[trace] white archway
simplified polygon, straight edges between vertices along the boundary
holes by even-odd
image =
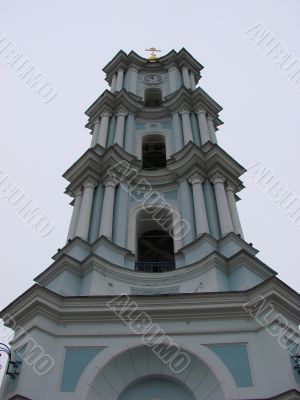
[[[130,361],[130,352],[146,346],[142,344],[139,338],[132,340],[130,345],[123,343],[105,349],[91,362],[82,375],[78,383],[75,400],[106,400],[99,392],[97,388],[94,384],[98,376],[103,373],[105,367],[108,367],[113,374],[114,370],[111,363],[112,360],[117,360],[122,354]],[[205,365],[208,370],[215,378],[221,398],[217,392],[217,397],[206,398],[208,400],[218,400],[236,398],[238,397],[238,391],[233,378],[229,371],[219,358],[206,346],[199,344],[196,350],[185,343],[178,339],[176,343],[182,350],[188,352],[196,360]],[[118,400],[118,397],[125,388],[136,381],[136,377],[125,383],[123,378],[123,388],[119,387],[119,393],[109,400]],[[148,370],[148,373],[143,375],[141,367],[140,369],[139,370],[145,379],[149,375],[153,376],[152,370]],[[196,378],[199,383],[199,371],[194,368]],[[187,370],[186,375],[192,376],[191,371]],[[196,400],[202,400],[198,392],[198,398],[196,395]],[[170,379],[174,378],[173,374]],[[159,373],[162,377],[162,372]],[[170,377],[171,374],[166,375]],[[187,383],[185,379],[185,384]]]

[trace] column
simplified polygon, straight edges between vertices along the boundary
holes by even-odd
[[[105,111],[100,114],[101,120],[100,127],[98,135],[98,141],[97,141],[99,145],[105,148],[106,146],[108,131],[109,124],[109,120],[111,116],[111,113],[107,111]]]
[[[71,240],[75,237],[76,229],[78,221],[80,211],[82,200],[82,191],[81,189],[77,189],[75,192],[75,201],[72,214],[71,220],[68,233],[67,240]]]
[[[121,184],[117,188],[116,192],[115,209],[114,220],[118,228],[115,230],[113,235],[114,243],[121,247],[126,247],[127,239],[127,233],[128,211],[129,193],[130,189],[129,185],[125,180],[119,183]]]
[[[94,122],[93,129],[91,145],[90,147],[92,148],[97,144],[99,131],[100,129],[100,119],[97,117]]]
[[[115,195],[116,182],[111,179],[104,181],[105,189],[103,203],[101,219],[100,233],[99,234],[100,236],[104,236],[111,240],[112,239],[113,225],[113,215]]]
[[[171,66],[170,66],[168,70],[169,81],[170,93],[172,93],[176,91],[180,85],[178,85],[178,76],[180,79],[180,75],[178,69],[175,65]]]
[[[188,89],[192,88],[191,87],[190,79],[189,75],[189,71],[187,67],[185,66],[183,67],[182,68],[182,75],[183,85]]]
[[[124,74],[124,70],[123,69],[119,69],[117,73],[116,87],[116,91],[121,91],[123,87]]]
[[[204,200],[203,187],[204,177],[197,173],[189,177],[189,181],[192,185],[193,195],[193,200],[195,216],[196,228],[196,233],[197,237],[205,233],[209,233],[209,229],[207,216],[205,203]]]
[[[191,72],[189,73],[190,83],[191,89],[194,90],[196,89],[196,85],[195,78],[194,74]]]
[[[83,194],[80,211],[78,221],[76,232],[76,236],[78,236],[85,240],[88,240],[89,226],[93,200],[94,190],[97,182],[93,179],[88,179],[84,182],[83,187],[84,189]]]
[[[116,90],[116,84],[117,78],[117,74],[114,74],[112,78],[111,85],[111,91],[113,94]]]
[[[174,148],[175,152],[176,152],[182,149],[184,145],[183,138],[182,125],[181,121],[181,117],[178,112],[176,112],[172,114],[172,127],[174,138]]]
[[[204,109],[200,109],[196,111],[196,113],[198,117],[199,129],[200,130],[201,144],[203,145],[207,142],[211,140],[210,137],[209,131],[206,118],[206,112]]]
[[[179,183],[180,201],[180,219],[182,220],[182,224],[180,226],[185,227],[179,233],[179,237],[177,234],[176,237],[180,240],[184,246],[196,239],[195,225],[194,223],[193,200],[193,196],[191,188],[187,178]]]
[[[214,118],[210,115],[208,115],[207,120],[207,122],[211,139],[211,140],[213,143],[217,143],[217,139],[216,137],[214,123],[213,124]]]
[[[117,117],[117,121],[115,133],[114,143],[120,144],[118,145],[122,147],[123,147],[124,137],[125,119],[128,114],[124,109],[121,109],[116,112]]]
[[[224,236],[229,233],[233,231],[233,227],[231,217],[224,185],[225,178],[221,173],[217,173],[212,176],[212,181],[214,185],[217,206],[221,231],[221,235]]]
[[[130,69],[130,87],[129,91],[134,94],[136,95],[137,93],[137,88],[138,72],[136,68],[132,67]]]
[[[229,208],[231,216],[233,227],[235,233],[240,235],[243,239],[243,233],[236,204],[234,190],[234,185],[230,182],[228,182],[226,186],[226,194]]]
[[[191,123],[190,116],[190,112],[186,109],[185,109],[180,112],[180,113],[182,117],[183,132],[184,142],[185,145],[190,141],[194,142],[193,141],[193,137]]]
[[[100,224],[101,220],[102,206],[104,193],[104,189],[102,183],[100,182],[96,188],[94,193],[92,210],[91,215],[89,231],[89,242],[92,243],[97,240],[99,236]]]

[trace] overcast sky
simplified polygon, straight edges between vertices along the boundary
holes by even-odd
[[[34,277],[50,265],[52,256],[65,242],[71,214],[70,199],[63,193],[67,183],[60,175],[90,146],[89,130],[83,127],[88,122],[84,112],[107,87],[102,69],[121,48],[126,52],[133,50],[142,56],[147,56],[144,49],[155,45],[164,53],[184,47],[206,67],[202,72],[201,87],[224,108],[220,116],[224,123],[218,132],[219,144],[240,163],[247,168],[259,161],[273,172],[274,178],[281,181],[299,199],[300,195],[298,174],[299,168],[299,106],[300,90],[244,32],[259,24],[274,35],[277,39],[294,56],[300,59],[299,39],[300,35],[300,2],[296,0],[242,1],[238,0],[150,1],[137,0],[106,2],[92,0],[78,1],[70,0],[32,1],[10,0],[0,2],[0,30],[7,41],[11,41],[48,79],[57,92],[57,96],[46,104],[26,86],[0,57],[1,111],[0,128],[0,171],[4,171],[55,223],[55,229],[44,238],[37,235],[7,204],[0,195],[1,290],[0,295],[0,306],[5,306],[32,285]],[[258,257],[277,272],[279,277],[296,290],[300,289],[298,262],[300,229],[249,173],[242,177],[246,187],[240,194],[239,210],[246,240],[252,243],[260,251]]]

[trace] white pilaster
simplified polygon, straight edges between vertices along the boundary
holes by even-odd
[[[113,225],[113,215],[115,195],[116,182],[110,179],[104,182],[105,189],[103,203],[101,221],[100,231],[99,235],[104,236],[111,240],[112,239]]]
[[[217,143],[217,139],[216,137],[214,123],[213,124],[214,118],[210,115],[208,115],[207,120],[207,122],[211,139],[211,140],[213,143]]]
[[[80,211],[82,200],[82,191],[81,189],[77,189],[79,190],[75,191],[75,200],[72,215],[68,233],[67,240],[71,240],[75,237],[76,229],[78,221]]]
[[[198,117],[199,129],[200,130],[201,144],[203,145],[207,142],[211,140],[207,122],[206,117],[206,112],[205,110],[200,108],[200,109],[196,111],[196,113]]]
[[[124,137],[125,119],[128,114],[124,109],[119,109],[116,114],[117,116],[117,120],[115,134],[114,143],[116,143],[123,147]]]
[[[117,74],[115,73],[112,78],[111,87],[111,91],[113,94],[116,90]]]
[[[188,89],[192,88],[191,87],[190,79],[189,75],[189,71],[187,67],[185,66],[183,66],[181,70],[182,71],[182,75],[183,85]]]
[[[105,148],[106,147],[107,137],[108,133],[109,121],[111,114],[110,112],[106,111],[104,111],[100,116],[101,118],[100,127],[98,135],[98,144]]]
[[[97,182],[93,179],[88,179],[84,182],[83,187],[84,188],[83,195],[80,210],[76,232],[76,236],[78,236],[85,240],[88,240],[89,226],[93,200],[94,190]]]
[[[169,81],[170,93],[172,93],[178,89],[177,78],[178,75],[179,77],[179,72],[177,67],[174,65],[173,65],[169,67],[168,72]]]
[[[182,118],[183,131],[184,141],[185,146],[189,141],[193,141],[192,127],[191,125],[190,112],[186,109],[182,109],[184,110],[180,111],[180,114]]]
[[[117,73],[116,87],[116,91],[121,91],[123,87],[124,74],[124,70],[121,68],[120,68]]]
[[[242,239],[244,237],[243,234],[242,228],[236,204],[234,192],[234,187],[232,183],[228,182],[226,186],[226,194],[229,208],[231,216],[233,227],[235,233],[241,235]]]
[[[100,119],[97,117],[94,122],[93,129],[91,145],[90,147],[92,148],[96,145],[98,141],[98,137],[100,128]]]
[[[190,83],[191,89],[194,90],[196,89],[196,85],[195,78],[194,74],[191,72],[189,73]]]
[[[191,183],[193,192],[193,200],[195,217],[196,227],[196,231],[197,237],[205,233],[209,233],[209,228],[208,223],[205,203],[204,199],[203,188],[204,177],[200,174],[196,173],[189,178],[189,182]]]
[[[137,94],[137,87],[138,75],[138,71],[135,67],[131,67],[130,70],[131,77],[130,78],[130,87],[129,91],[134,94]]]
[[[214,185],[217,206],[221,231],[221,235],[224,236],[229,233],[233,231],[233,227],[231,217],[224,185],[225,178],[221,173],[217,173],[212,176],[212,181]]]

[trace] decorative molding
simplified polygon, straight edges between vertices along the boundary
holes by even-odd
[[[226,191],[231,191],[235,193],[236,188],[234,184],[234,183],[231,182],[227,180],[226,183],[225,187]]]
[[[199,173],[195,173],[189,178],[188,179],[188,180],[192,185],[198,183],[203,184],[204,180],[205,182],[205,177]]]
[[[204,114],[206,116],[207,111],[206,110],[202,108],[197,108],[199,109],[195,110],[195,112],[197,115]]]
[[[110,118],[112,116],[112,112],[111,112],[107,109],[103,110],[100,114],[100,118],[106,117]]]
[[[115,177],[108,177],[103,181],[103,185],[106,187],[110,187],[114,188],[119,184],[119,180]]]
[[[94,188],[97,186],[98,182],[94,179],[90,177],[88,177],[83,183],[83,188],[89,188],[87,187]]]
[[[128,112],[124,107],[120,107],[116,112],[117,117],[124,117],[128,116],[129,113]]]
[[[181,111],[179,111],[179,114],[182,115],[182,116],[187,114],[190,115],[191,111],[187,108],[183,107],[185,108],[181,109]]]
[[[225,179],[226,179],[224,175],[222,173],[218,172],[215,173],[215,174],[210,177],[210,181],[211,180],[213,184],[223,183],[223,184],[225,183]]]

